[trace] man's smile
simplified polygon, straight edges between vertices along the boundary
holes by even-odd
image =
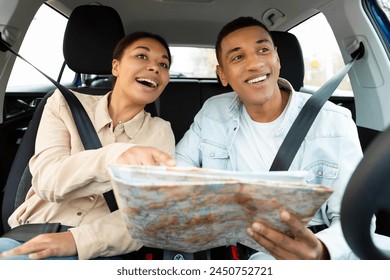
[[[251,84],[256,84],[264,81],[267,77],[268,76],[270,75],[268,74],[260,76],[253,78],[249,78],[251,79],[246,80],[246,83]]]

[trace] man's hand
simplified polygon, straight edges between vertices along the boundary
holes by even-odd
[[[292,233],[292,236],[279,232],[263,224],[257,222],[253,223],[251,227],[247,229],[249,235],[253,237],[254,240],[262,246],[272,255],[277,259],[296,259],[309,260],[330,259],[329,254],[325,246],[308,228],[292,215],[286,211],[282,211],[280,216],[282,221],[287,225],[288,225]]]
[[[116,162],[119,164],[136,165],[160,165],[175,166],[176,164],[175,160],[167,154],[155,148],[151,147],[138,146],[134,146],[123,153],[119,156]]]
[[[18,255],[28,255],[30,259],[45,259],[51,257],[58,257],[77,256],[77,250],[75,242],[72,233],[69,231],[66,232],[41,234],[21,245],[11,250],[4,252],[0,255],[0,259],[3,258],[10,257]]]

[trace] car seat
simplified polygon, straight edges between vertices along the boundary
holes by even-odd
[[[302,52],[300,44],[296,36],[291,33],[287,32],[279,31],[271,31],[271,35],[277,50],[280,60],[281,67],[279,76],[286,79],[290,82],[293,87],[295,91],[299,91],[303,87],[304,81],[304,61]]]
[[[122,21],[118,13],[111,7],[99,5],[84,5],[75,8],[69,18],[64,37],[63,50],[65,61],[70,69],[80,74],[96,74],[111,75],[111,69],[112,53],[117,42],[125,35]],[[37,107],[20,144],[9,173],[4,189],[4,194],[2,206],[2,223],[4,232],[9,231],[8,219],[15,209],[25,200],[25,196],[28,190],[31,186],[31,175],[28,168],[28,162],[34,153],[35,143],[35,139],[42,113],[47,99],[55,91],[52,91],[45,95]],[[110,91],[112,87],[78,87],[73,89],[82,93],[103,95]],[[148,108],[154,114],[153,104]]]

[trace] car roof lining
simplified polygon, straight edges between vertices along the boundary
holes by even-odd
[[[118,11],[123,21],[126,33],[129,33],[140,30],[150,31],[161,35],[174,45],[183,45],[214,46],[215,39],[219,31],[225,23],[239,16],[252,16],[263,22],[263,14],[271,9],[279,11],[286,16],[284,19],[277,23],[277,26],[269,27],[270,30],[281,31],[286,31],[308,18],[318,13],[320,9],[323,5],[333,1],[326,0],[309,1],[311,0],[288,1],[282,0],[264,1],[242,0],[238,1],[232,0],[215,0],[211,2],[199,3],[195,3],[187,1],[158,1],[154,0],[132,1],[127,1],[124,9],[122,0],[102,0],[91,4],[109,5]],[[65,15],[69,16],[72,10],[77,6],[91,3],[90,1],[82,0],[66,0],[66,6],[62,0],[48,0],[48,4]],[[144,13],[136,12],[140,10],[146,11],[147,17],[155,20],[145,20]],[[202,30],[207,30],[207,34],[205,34]],[[122,2],[120,7],[118,2]],[[177,15],[182,13],[182,17]],[[172,19],[174,18],[178,19],[178,21]]]

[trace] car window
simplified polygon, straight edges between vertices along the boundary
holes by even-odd
[[[178,78],[216,78],[216,68],[217,62],[214,48],[181,47],[175,47],[170,47],[172,55],[172,65],[170,71],[171,77]]]
[[[344,61],[332,30],[323,14],[319,13],[288,31],[292,33],[297,37],[301,45],[304,59],[305,70],[304,89],[308,91],[313,92],[323,85],[327,81],[338,71],[345,65]],[[353,96],[352,89],[348,75],[343,80],[333,95],[342,96]]]
[[[386,0],[379,0],[377,1],[379,5],[383,10],[388,19],[390,19],[390,1]]]
[[[62,49],[62,45],[65,28],[66,28],[67,18],[46,5],[42,5],[34,17],[30,25],[19,51],[19,54],[43,72],[56,80],[60,73],[64,60]],[[45,77],[21,59],[17,58],[10,77],[7,87],[7,91],[12,91],[13,88],[22,86],[26,87],[31,86],[52,84]],[[74,78],[75,73],[66,67],[61,80],[62,83],[72,82]]]
[[[296,35],[301,45],[304,58],[305,69],[304,91],[314,92],[335,74],[339,70],[344,66],[344,61],[332,31],[324,15],[320,13],[288,31]],[[178,47],[171,47],[173,59],[171,70],[171,77],[180,78],[216,78],[215,68],[217,64],[214,48]],[[348,76],[346,76],[334,94],[340,96],[353,96],[352,89]]]
[[[390,0],[366,0],[364,3],[364,7],[367,12],[368,16],[371,20],[373,24],[373,26],[384,43],[387,52],[390,57],[390,50],[389,52],[390,46]]]

